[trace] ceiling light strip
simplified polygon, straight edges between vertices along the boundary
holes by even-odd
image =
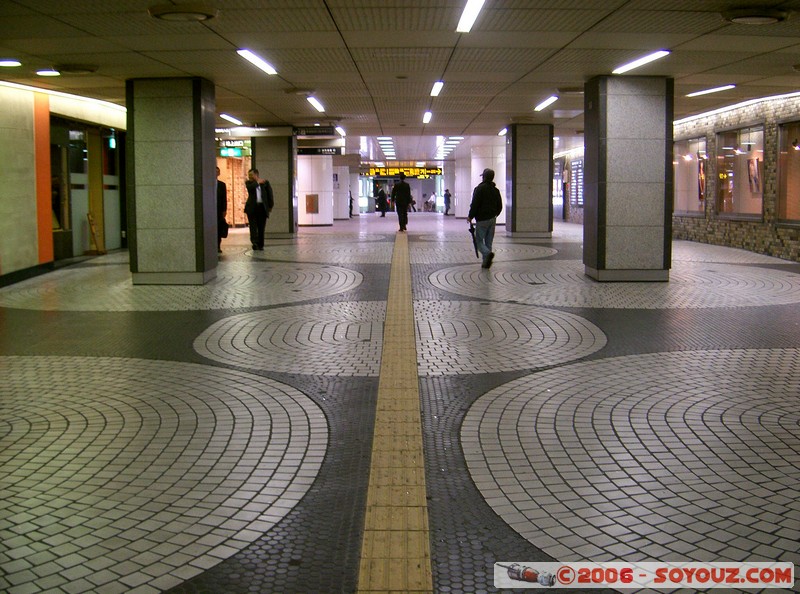
[[[471,29],[475,22],[484,4],[485,0],[468,0],[463,11],[456,29],[457,32],[462,33],[468,33]]]
[[[640,67],[654,61],[662,58],[670,54],[670,52],[666,50],[660,50],[618,67],[611,72],[614,74],[621,74]]]
[[[277,70],[272,65],[268,63],[248,49],[240,49],[236,51],[240,56],[256,66],[263,71],[270,75],[277,75]]]
[[[560,98],[554,94],[543,101],[533,109],[538,112],[543,110],[555,102]]]
[[[116,110],[125,113],[127,112],[127,107],[101,100],[75,95],[53,90],[45,89],[3,81],[0,81],[0,86],[14,89],[60,97],[72,100],[82,101],[98,105],[107,108]]]
[[[319,100],[312,96],[307,96],[307,100],[316,110],[320,112],[324,112],[325,110],[324,106],[323,106]]]
[[[736,104],[724,107],[718,109],[687,117],[673,122],[673,125],[680,125],[688,123],[695,120],[717,115],[763,102],[776,101],[787,99],[800,98],[800,92],[794,92],[792,93],[768,97],[763,97],[749,100]]]
[[[695,92],[687,94],[686,97],[695,97],[719,92],[732,89],[737,86],[733,84],[732,84],[722,86]]]
[[[219,113],[219,117],[228,121],[236,125],[241,126],[243,125],[243,122],[232,116],[228,114],[224,113]]]

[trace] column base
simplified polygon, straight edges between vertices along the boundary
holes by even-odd
[[[518,232],[506,231],[506,237],[525,238],[550,239],[552,238],[552,232]]]
[[[638,270],[597,270],[585,265],[585,274],[597,281],[602,282],[669,282],[669,270],[648,270],[644,269]]]

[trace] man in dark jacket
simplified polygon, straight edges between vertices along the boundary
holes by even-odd
[[[496,223],[496,217],[502,212],[502,199],[499,191],[493,181],[495,173],[492,169],[486,168],[481,175],[483,181],[474,188],[472,199],[468,215],[468,221],[475,219],[475,235],[477,247],[482,256],[482,268],[490,268],[495,255],[492,251],[492,246]]]
[[[402,171],[399,175],[400,181],[396,183],[392,189],[391,197],[398,216],[400,231],[406,231],[408,219],[408,210],[412,199],[409,184],[405,180],[405,175]]]
[[[248,173],[248,179],[245,183],[248,194],[244,209],[247,216],[250,232],[250,238],[253,250],[264,250],[264,234],[266,222],[274,205],[273,191],[268,180],[259,179],[259,173],[257,169],[250,169]]]
[[[227,188],[225,182],[219,180],[220,173],[220,168],[216,167],[216,174],[217,178],[216,185],[217,207],[218,246],[218,253],[222,253],[221,246],[221,242],[222,238],[227,237],[228,231],[228,225],[226,221],[227,209]]]

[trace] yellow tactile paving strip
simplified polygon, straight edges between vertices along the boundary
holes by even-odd
[[[364,534],[361,555],[358,592],[433,592],[421,422],[409,253],[407,234],[397,234],[393,254],[384,335]]]

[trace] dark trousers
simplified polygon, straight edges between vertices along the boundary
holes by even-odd
[[[398,218],[399,225],[401,230],[406,230],[408,221],[408,206],[397,204],[396,207]]]
[[[253,247],[257,249],[263,249],[264,245],[264,234],[266,222],[268,217],[265,206],[261,203],[256,205],[255,209],[247,214],[250,233],[250,240]]]

